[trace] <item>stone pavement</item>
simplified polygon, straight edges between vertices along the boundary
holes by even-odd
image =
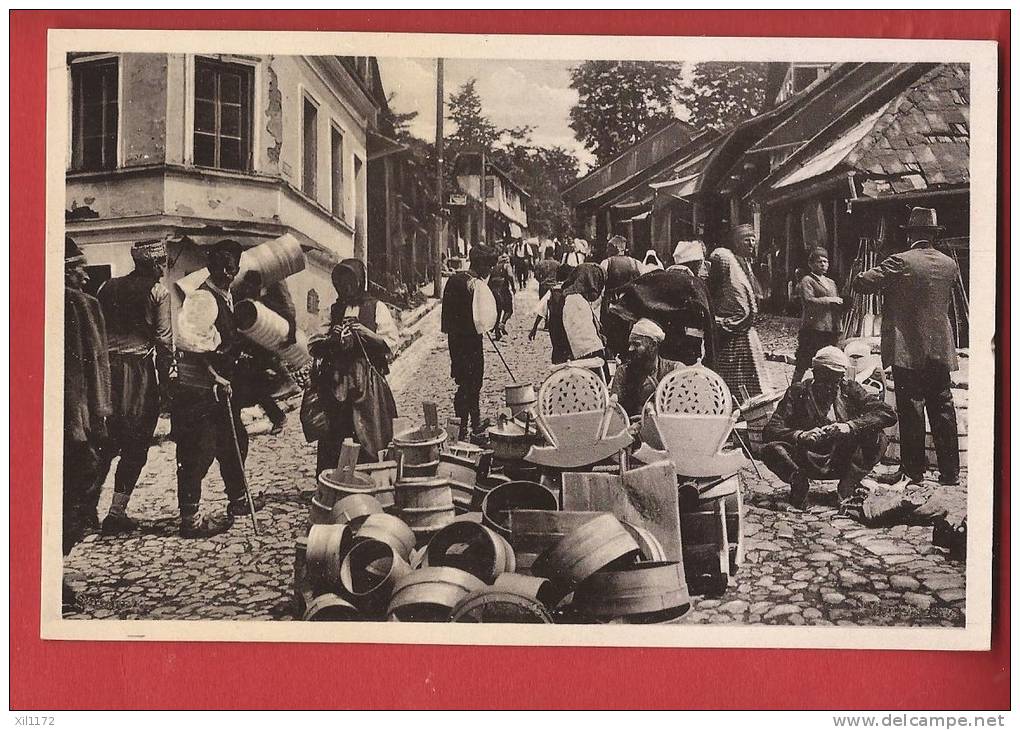
[[[255,537],[249,520],[238,520],[230,531],[207,540],[183,540],[177,537],[174,444],[167,441],[151,448],[149,462],[128,510],[144,527],[137,535],[112,538],[92,534],[65,559],[66,576],[82,597],[83,609],[65,614],[68,618],[255,619],[290,619],[294,539],[307,531],[307,503],[301,492],[314,489],[314,448],[304,441],[295,411],[280,436],[258,435],[252,439],[247,471],[252,490],[266,492],[268,505],[259,515],[262,534]],[[786,489],[762,466],[762,480],[749,468],[742,473],[745,492],[746,562],[722,597],[710,599],[696,598],[687,622],[878,626],[964,626],[965,565],[949,561],[931,545],[931,528],[901,526],[871,529],[836,515],[834,483],[816,484],[812,491],[812,506],[805,514],[786,511]],[[436,309],[419,323],[422,333],[395,362],[390,378],[401,415],[420,418],[422,400],[432,399],[439,405],[441,424],[452,412],[453,383],[449,375],[449,360]],[[519,382],[540,382],[550,362],[548,336],[541,331],[534,342],[527,341],[536,294],[533,281],[530,289],[518,295],[508,338],[497,344]],[[493,414],[503,407],[503,388],[509,377],[488,340],[482,414]],[[214,467],[204,487],[205,510],[224,510],[222,483]],[[966,486],[945,491],[950,501],[962,507],[966,501]],[[777,384],[786,380],[786,365],[772,362]],[[99,507],[104,516],[112,489],[112,476]],[[762,336],[774,341],[787,335],[777,331]]]

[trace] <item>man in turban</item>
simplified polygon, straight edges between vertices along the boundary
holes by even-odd
[[[625,362],[617,368],[611,386],[611,390],[630,417],[640,416],[644,405],[655,391],[661,379],[668,373],[671,367],[659,357],[659,348],[665,338],[665,331],[651,319],[641,318],[633,326],[630,332],[627,352],[624,357]]]
[[[136,522],[126,515],[127,504],[145,465],[162,406],[169,403],[169,388],[174,344],[171,317],[170,294],[161,281],[166,272],[168,260],[164,241],[154,240],[135,243],[130,250],[135,268],[125,276],[113,278],[102,285],[97,294],[107,327],[114,413],[109,420],[109,438],[101,453],[97,496],[115,457],[120,456],[114,479],[114,492],[108,514],[102,524],[102,533],[109,535],[135,530]]]
[[[855,381],[847,378],[849,359],[837,346],[827,346],[818,351],[812,361],[812,378],[791,385],[764,430],[762,460],[774,473],[791,486],[790,502],[797,509],[806,507],[810,479],[836,479],[838,496],[843,503],[851,497],[861,481],[881,459],[887,443],[883,430],[897,423],[894,410],[877,396],[871,394]]]

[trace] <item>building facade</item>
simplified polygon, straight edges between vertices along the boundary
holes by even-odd
[[[323,324],[335,295],[329,277],[334,262],[346,257],[368,257],[367,160],[380,143],[376,132],[378,107],[370,94],[369,60],[338,57],[123,53],[119,54],[70,54],[67,67],[70,130],[66,182],[66,231],[83,247],[94,281],[124,274],[132,268],[129,250],[134,241],[156,238],[167,240],[171,266],[168,284],[205,265],[203,248],[223,238],[236,239],[246,248],[290,232],[302,242],[308,266],[288,280],[302,328],[313,331]]]

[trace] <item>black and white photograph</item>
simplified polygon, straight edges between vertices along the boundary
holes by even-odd
[[[407,34],[51,31],[49,43],[46,420],[42,633],[45,638],[987,649],[991,619],[995,278],[996,101],[995,44],[978,42],[470,36]]]

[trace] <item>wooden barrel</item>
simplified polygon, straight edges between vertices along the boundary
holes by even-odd
[[[449,621],[457,623],[501,623],[524,624],[554,624],[552,616],[542,602],[537,599],[510,592],[489,588],[469,595],[456,605]]]
[[[309,511],[309,518],[310,524],[334,524],[332,509],[319,503],[314,495],[311,499]]]
[[[577,511],[526,510],[513,510],[509,512],[510,542],[515,552],[518,572],[529,576],[533,564],[539,555],[555,545],[566,535],[596,517],[610,513],[602,512]]]
[[[549,607],[554,607],[560,598],[547,579],[510,572],[511,573],[503,573],[496,577],[494,588],[505,592],[512,593],[537,600]]]
[[[602,570],[589,576],[575,589],[572,603],[579,611],[601,620],[621,618],[638,623],[647,623],[662,620],[673,620],[690,609],[690,600],[683,566],[680,562],[656,561],[639,563],[613,570]]]
[[[524,509],[541,510],[557,510],[559,505],[556,495],[551,491],[537,482],[518,481],[505,483],[491,490],[485,495],[482,504],[483,523],[506,538],[510,538],[509,520],[508,513],[512,510]]]
[[[436,477],[403,479],[394,486],[395,506],[399,515],[413,531],[418,545],[424,545],[441,529],[452,522],[456,513],[453,501],[453,493],[448,481]]]
[[[235,304],[235,318],[239,332],[248,339],[266,349],[275,353],[291,368],[297,370],[312,362],[308,349],[308,337],[301,329],[296,331],[296,342],[285,347],[283,343],[287,335],[289,327],[285,319],[258,301],[244,300]]]
[[[598,570],[614,564],[622,564],[635,559],[640,553],[640,547],[613,514],[603,514],[593,518],[563,537],[558,543],[539,555],[531,567],[533,575],[547,578],[562,590],[575,587]]]
[[[649,561],[661,562],[667,560],[664,550],[659,540],[648,530],[643,527],[624,521],[620,523],[634,539],[638,545],[641,552],[641,556],[644,560]]]
[[[444,451],[440,456],[437,475],[459,482],[465,485],[473,487],[477,480],[477,463],[472,459],[463,457]]]
[[[423,565],[432,566],[447,566],[463,570],[490,584],[502,573],[512,573],[515,569],[515,556],[510,544],[500,535],[483,525],[467,521],[462,521],[449,524],[432,537],[427,547]]]
[[[505,387],[505,401],[507,406],[510,410],[513,417],[516,417],[524,413],[533,407],[537,401],[537,396],[533,385],[529,383],[514,383]]]
[[[445,429],[424,427],[394,435],[393,439],[392,452],[405,467],[434,462],[438,462],[443,443],[447,440],[448,435]]]
[[[335,524],[350,524],[352,529],[357,529],[368,516],[383,513],[383,507],[380,502],[370,495],[362,494],[351,494],[337,501],[331,511],[332,518]]]
[[[355,535],[355,540],[372,539],[383,542],[391,546],[399,557],[406,561],[410,559],[410,554],[414,547],[416,541],[413,531],[404,521],[395,516],[383,513],[368,514]]]
[[[398,472],[397,481],[407,478],[415,478],[434,477],[439,475],[440,460],[436,460],[417,464],[408,464],[403,462],[403,456],[398,456]]]
[[[382,613],[386,607],[391,596],[394,585],[398,579],[411,572],[411,567],[390,544],[374,539],[361,539],[353,544],[342,561],[340,577],[341,585],[348,595],[352,597],[354,604],[367,614],[375,616]]]
[[[508,477],[500,473],[493,473],[491,472],[477,478],[473,493],[471,506],[472,510],[481,510],[484,499],[488,492],[501,485],[513,481]]]
[[[747,424],[747,445],[753,454],[759,454],[763,443],[763,430],[775,411],[785,391],[773,391],[775,392],[764,393],[747,401],[741,411],[741,417]]]
[[[396,480],[398,463],[394,460],[382,460],[382,461],[356,465],[355,470],[356,474],[372,482],[375,488],[371,493],[386,509],[394,504],[393,487]]]
[[[485,584],[476,577],[464,571],[449,567],[423,567],[407,574],[397,580],[394,586],[387,612],[390,616],[400,621],[448,621],[455,606],[467,595],[485,588]]]
[[[316,592],[336,592],[340,587],[340,569],[343,555],[350,544],[351,535],[346,525],[313,525],[308,532],[305,563],[309,581]]]
[[[293,235],[287,234],[279,238],[268,241],[243,251],[241,256],[238,274],[235,278],[235,282],[240,282],[247,271],[256,270],[262,275],[263,286],[270,286],[306,268],[306,259],[299,242]]]
[[[315,597],[309,602],[303,618],[306,621],[350,621],[363,620],[356,608],[350,603],[335,593],[324,593]]]
[[[351,495],[374,497],[381,505],[392,490],[390,487],[380,487],[371,479],[356,472],[354,476],[346,475],[335,469],[322,471],[317,480],[317,491],[316,498],[320,505],[332,508],[337,501]]]
[[[727,587],[730,569],[730,554],[725,503],[722,497],[710,501],[697,511],[681,511],[681,533],[683,537],[683,561],[689,592],[696,595],[721,595]]]

